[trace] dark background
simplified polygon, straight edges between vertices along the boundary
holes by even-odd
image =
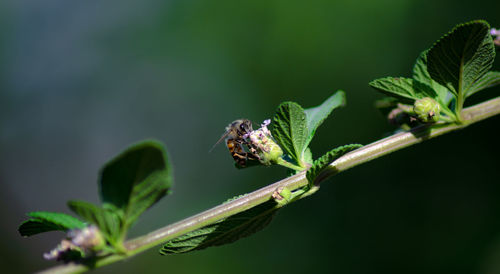
[[[244,117],[259,123],[272,115],[277,105],[284,100],[296,101],[306,108],[317,105],[339,88],[347,92],[348,106],[335,112],[320,128],[311,146],[315,157],[338,145],[357,142],[367,144],[383,137],[391,128],[373,106],[374,100],[382,97],[366,85],[371,79],[387,76],[410,76],[415,57],[456,24],[475,19],[486,19],[493,26],[500,27],[500,1],[370,0],[344,1],[155,1],[43,1],[27,0],[0,2],[0,209],[1,215],[0,262],[3,272],[31,272],[55,265],[42,259],[42,254],[55,246],[63,234],[54,232],[23,240],[16,231],[26,212],[38,210],[69,212],[65,204],[70,198],[97,202],[97,172],[101,165],[130,144],[146,138],[154,138],[166,143],[175,173],[174,192],[141,217],[129,234],[132,238],[214,206],[231,197],[252,191],[284,177],[284,169],[277,167],[237,170],[223,145],[207,153],[229,122]],[[400,151],[347,171],[326,182],[317,194],[283,209],[270,226],[261,232],[232,244],[184,255],[159,256],[156,248],[123,262],[99,269],[97,273],[305,273],[500,273],[500,197],[498,128],[500,116]],[[469,104],[499,95],[500,86],[473,96]],[[498,59],[494,69],[500,69]]]

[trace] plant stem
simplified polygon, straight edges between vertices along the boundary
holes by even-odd
[[[305,167],[298,166],[291,163],[281,158],[278,158],[276,164],[292,169],[298,171],[302,171],[306,169]]]
[[[207,225],[249,209],[270,200],[272,193],[280,187],[286,187],[292,191],[308,184],[304,171],[296,175],[284,179],[236,199],[170,225],[164,227],[140,237],[128,241],[124,244],[128,252],[122,255],[112,255],[98,260],[93,268],[97,268],[114,262],[119,261],[187,233],[203,227]],[[409,131],[396,134],[360,148],[347,154],[330,164],[317,178],[318,183],[338,173],[353,167],[423,141],[467,126],[500,113],[500,97],[490,100],[463,110],[461,117],[463,122],[459,124],[451,123],[439,123],[428,126],[420,126]],[[70,263],[45,270],[52,273],[68,273],[83,272],[91,269],[83,264]]]
[[[465,96],[463,89],[462,83],[463,76],[464,78],[464,72],[463,70],[464,66],[464,62],[463,64],[464,59],[462,58],[460,62],[459,78],[458,82],[457,99],[455,107],[455,111],[458,124],[463,122],[462,117],[462,110],[464,102]]]
[[[456,115],[456,119],[459,123],[463,122],[462,117],[462,109],[464,101],[463,95],[459,94],[458,97],[456,104],[455,111]]]

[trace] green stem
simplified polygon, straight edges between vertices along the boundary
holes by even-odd
[[[457,99],[455,107],[455,113],[457,120],[458,123],[462,123],[462,110],[464,102],[465,96],[464,92],[463,91],[462,81],[463,77],[463,70],[464,66],[463,61],[463,57],[461,60],[460,67],[458,85],[457,95]]]
[[[242,212],[272,199],[271,195],[280,187],[286,187],[292,191],[307,186],[308,182],[304,171],[296,175],[284,179],[236,199],[170,225],[164,227],[140,237],[128,241],[124,244],[128,251],[126,254],[115,254],[98,260],[93,268],[96,268],[122,260],[182,235],[238,213]],[[338,159],[334,162],[317,177],[318,183],[338,173],[393,152],[418,143],[467,126],[500,113],[500,97],[493,99],[463,110],[462,114],[463,124],[439,123],[429,126],[422,126],[415,128],[408,132],[402,132],[380,140],[349,153]],[[92,269],[87,266],[74,263],[70,263],[45,270],[51,273],[78,273]]]
[[[276,162],[276,164],[292,169],[298,171],[302,171],[306,169],[305,167],[298,166],[287,161],[281,158],[278,158]]]
[[[464,101],[464,97],[460,92],[457,97],[457,100],[455,108],[455,114],[457,122],[461,123],[462,121],[463,123],[462,116],[462,109]]]

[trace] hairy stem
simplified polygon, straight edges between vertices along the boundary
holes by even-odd
[[[99,259],[93,267],[95,268],[119,261],[187,233],[249,209],[270,200],[274,191],[281,187],[286,187],[293,190],[306,186],[308,183],[304,171],[296,175],[284,179],[236,199],[170,225],[164,227],[140,237],[125,242],[125,246],[128,251],[126,254],[114,255]],[[450,123],[440,123],[429,126],[423,126],[415,128],[408,132],[399,133],[372,143],[347,154],[330,164],[317,178],[318,183],[338,173],[353,167],[401,149],[464,127],[495,115],[500,114],[500,97],[493,99],[463,110],[461,114],[462,123],[458,124]],[[71,263],[45,270],[52,273],[68,273],[83,272],[91,268],[80,264]]]

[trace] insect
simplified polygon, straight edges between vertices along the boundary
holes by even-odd
[[[259,157],[253,145],[248,142],[244,136],[253,131],[252,124],[251,120],[245,119],[238,119],[229,124],[226,128],[226,131],[221,137],[214,145],[211,150],[224,139],[226,140],[226,145],[232,157],[235,161],[240,167],[245,167],[248,160],[258,160]],[[249,152],[245,151],[243,145],[246,146]]]

